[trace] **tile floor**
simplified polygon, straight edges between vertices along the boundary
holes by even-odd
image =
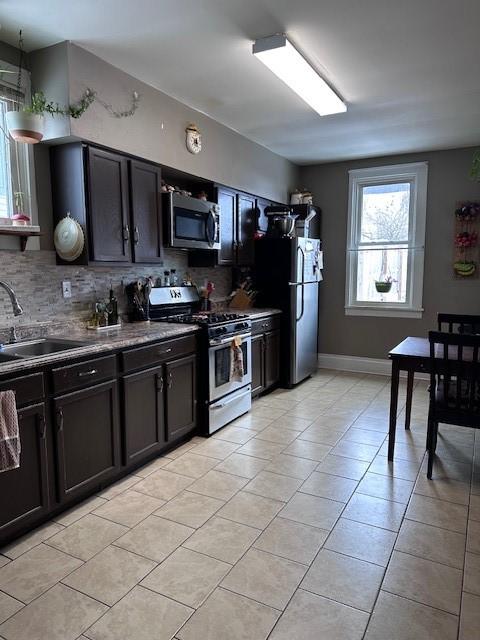
[[[425,479],[424,445],[427,404],[426,383],[418,382],[415,391],[411,433],[400,426],[404,417],[400,403],[395,462],[390,465],[385,457],[389,398],[388,378],[322,371],[293,391],[279,390],[255,402],[251,412],[206,441],[197,437],[5,548],[0,553],[0,640],[172,640],[317,640],[322,637],[331,640],[479,640],[480,634],[480,441],[471,430],[442,426],[433,482]]]

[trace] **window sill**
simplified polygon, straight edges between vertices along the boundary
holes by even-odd
[[[372,306],[353,306],[345,307],[345,316],[360,316],[383,317],[402,318],[421,319],[423,315],[423,309],[402,308],[383,306],[384,305],[376,307]]]

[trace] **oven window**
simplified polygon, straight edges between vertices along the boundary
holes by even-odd
[[[215,351],[215,386],[218,388],[230,381],[230,375],[232,350],[230,345],[226,345],[225,348],[219,349]],[[247,343],[242,343],[241,347],[243,355],[243,359],[244,375],[248,374],[247,349]]]
[[[205,241],[206,237],[206,231],[205,218],[206,214],[189,210],[179,207],[174,207],[175,225],[175,237],[179,239],[198,241]]]

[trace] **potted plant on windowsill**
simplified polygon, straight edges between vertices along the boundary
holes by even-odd
[[[393,281],[390,275],[381,280],[376,280],[375,283],[376,291],[379,293],[386,293],[390,292],[392,285]]]

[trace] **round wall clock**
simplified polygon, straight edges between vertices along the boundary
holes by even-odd
[[[202,137],[200,132],[195,124],[190,124],[186,129],[186,144],[187,148],[190,153],[197,154],[201,151],[202,145]]]

